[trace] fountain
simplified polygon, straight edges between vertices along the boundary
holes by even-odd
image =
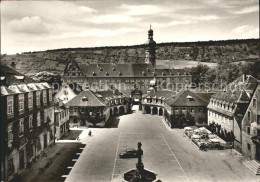
[[[144,163],[143,165],[142,160],[143,150],[141,148],[142,145],[141,142],[138,142],[138,151],[137,149],[138,162],[136,164],[136,169],[133,169],[125,173],[124,174],[124,180],[131,182],[151,182],[156,180],[156,174],[152,172],[145,169],[144,168]],[[158,182],[161,180],[157,180]]]

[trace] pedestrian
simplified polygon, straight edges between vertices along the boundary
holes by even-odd
[[[90,137],[92,133],[91,131],[91,129],[88,134]]]

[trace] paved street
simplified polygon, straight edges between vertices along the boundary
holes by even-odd
[[[72,169],[66,181],[72,182],[77,181],[99,182],[114,181],[122,181],[123,177],[123,173],[135,167],[137,159],[120,159],[118,155],[121,151],[127,148],[137,148],[137,142],[142,142],[142,148],[144,152],[143,161],[145,168],[155,172],[161,181],[213,181],[260,181],[260,177],[253,174],[241,163],[241,155],[234,151],[230,154],[230,150],[219,150],[203,152],[197,149],[188,138],[183,135],[183,130],[171,130],[166,127],[161,117],[143,114],[137,110],[138,106],[134,106],[132,114],[120,116],[112,122],[110,128],[91,129],[93,136],[89,137],[87,134],[89,129],[85,129],[80,136],[80,141],[87,144],[87,145]]]

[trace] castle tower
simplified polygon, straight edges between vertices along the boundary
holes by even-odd
[[[146,45],[145,50],[146,57],[145,58],[145,63],[150,64],[152,64],[155,68],[156,64],[156,53],[155,46],[156,48],[156,43],[153,39],[153,29],[152,31],[151,26],[150,24],[150,28],[148,32],[148,41],[144,44]]]

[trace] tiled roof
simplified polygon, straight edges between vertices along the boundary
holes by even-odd
[[[163,98],[169,98],[176,94],[175,92],[166,90],[162,90],[158,91],[152,91],[148,93],[143,96],[144,97],[157,98],[155,97],[160,98],[161,96],[161,98],[165,97]]]
[[[94,107],[105,106],[105,105],[104,101],[100,98],[97,97],[94,92],[90,90],[85,90],[87,91],[83,91],[77,95],[77,96],[73,98],[68,102],[65,105],[72,107],[70,106],[76,106],[77,108],[77,106]],[[83,101],[82,99],[84,96],[87,100],[88,101]]]
[[[203,99],[208,102],[210,101],[211,96],[215,94],[215,92],[194,92]]]
[[[13,69],[7,66],[3,65],[0,64],[0,71],[1,81],[1,85],[10,86],[8,85],[17,84],[26,83],[35,82],[34,80],[30,78],[25,76]]]
[[[3,96],[15,94],[15,92],[14,92],[6,87],[7,86],[1,86],[1,96]]]
[[[121,77],[119,76],[126,77],[143,77],[148,76],[146,77],[163,76],[171,76],[184,75],[184,70],[180,69],[157,69],[153,68],[151,64],[137,63],[129,64],[125,63],[113,64],[109,63],[89,64],[78,63],[79,67],[84,74],[89,77]]]
[[[236,102],[245,101],[249,101],[250,99],[248,96],[253,93],[253,92],[259,83],[258,82],[255,78],[250,75],[247,75],[245,80],[243,80],[243,75],[242,75],[233,82],[229,84],[225,90],[218,91],[217,93],[212,96],[212,98],[213,98],[230,102]]]
[[[195,93],[188,90],[184,90],[171,97],[165,101],[169,106],[178,107],[182,107],[189,106],[187,107],[194,106],[192,107],[199,106],[207,106],[208,104],[208,102],[200,97],[200,96]],[[193,102],[186,98],[188,97],[192,97],[193,98]]]

